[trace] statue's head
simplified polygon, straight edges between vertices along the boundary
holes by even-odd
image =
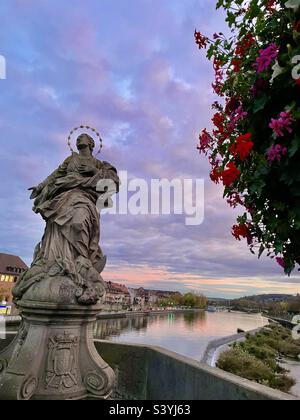
[[[88,147],[92,153],[95,146],[95,143],[92,137],[87,134],[81,134],[77,139],[77,146],[78,150],[80,150]]]

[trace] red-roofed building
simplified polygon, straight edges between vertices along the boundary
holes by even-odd
[[[28,268],[22,259],[17,256],[12,255],[8,254],[0,253],[0,301],[4,300],[9,303],[13,302],[12,301],[12,290],[14,285],[23,272]]]
[[[141,288],[136,289],[132,288],[129,289],[131,295],[132,303],[136,310],[143,310],[148,308],[150,299],[150,295],[149,291],[141,287]]]
[[[110,309],[123,309],[127,308],[131,306],[131,296],[129,292],[127,286],[112,282],[106,282],[106,290],[103,302],[103,305],[108,307]]]

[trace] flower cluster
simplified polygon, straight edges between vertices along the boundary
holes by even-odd
[[[194,33],[196,43],[199,47],[199,49],[205,48],[207,46],[208,40],[207,38],[203,36],[200,32],[195,31],[195,35]]]
[[[238,178],[239,177],[241,172],[240,171],[236,166],[234,162],[229,162],[226,167],[225,170],[220,173],[220,176],[223,182],[224,186],[230,187]]]
[[[241,196],[238,191],[232,190],[230,194],[228,196],[227,201],[228,203],[231,207],[235,208],[239,205],[240,205],[244,206],[245,204],[242,197]]]
[[[293,124],[294,120],[294,119],[290,112],[281,112],[280,114],[280,118],[276,119],[272,119],[270,124],[269,125],[270,128],[274,131],[275,137],[284,137],[285,135],[284,131],[287,131],[288,133],[292,133],[293,129],[292,131],[291,125]]]
[[[276,0],[268,0],[267,6],[266,6],[268,11],[271,12],[275,11],[274,10],[274,7],[276,3]]]
[[[222,61],[215,59],[214,58],[213,68],[214,66],[215,74],[215,80],[212,86],[214,90],[214,92],[220,96],[223,96],[222,92],[223,86],[223,77],[224,77],[222,69]]]
[[[273,162],[275,161],[280,162],[282,157],[286,155],[288,150],[287,149],[287,148],[279,144],[275,144],[277,145],[272,145],[268,151],[267,156],[269,164],[275,163]]]
[[[235,52],[236,56],[240,58],[241,59],[243,59],[248,52],[252,45],[256,43],[255,39],[252,34],[250,32],[246,34],[237,44]]]
[[[235,143],[231,146],[230,150],[232,154],[234,157],[238,157],[241,161],[244,161],[248,156],[254,145],[255,144],[251,141],[252,137],[252,133],[248,133],[244,135],[241,135],[237,138]]]
[[[257,69],[257,73],[262,73],[270,67],[271,63],[275,61],[276,60],[278,56],[279,50],[276,44],[275,43],[271,43],[267,48],[260,50],[259,55],[260,56],[256,59],[255,68]]]
[[[293,76],[292,58],[300,54],[300,0],[218,0],[217,8],[225,9],[231,32],[230,38],[219,32],[214,33],[212,40],[196,31],[194,37],[199,48],[207,50],[207,57],[212,60],[215,73],[215,79],[212,85],[215,93],[222,99],[213,103],[212,107],[215,111],[212,118],[213,128],[210,133],[206,128],[200,133],[198,149],[200,153],[206,155],[211,165],[210,177],[213,182],[223,184],[225,197],[231,207],[245,207],[244,214],[239,217],[238,222],[232,229],[232,234],[237,240],[246,239],[252,252],[259,248],[259,257],[265,250],[289,275],[300,261],[300,215],[299,208],[300,186],[299,170],[300,152],[300,138],[297,133],[300,126],[300,111],[299,94],[300,78],[296,80]]]
[[[211,135],[208,133],[206,129],[204,129],[200,135],[199,137],[200,143],[198,147],[199,152],[202,153],[207,154],[208,152],[209,146],[212,139]]]
[[[252,236],[248,225],[244,224],[240,224],[238,225],[234,225],[232,228],[232,233],[235,238],[240,241],[241,241],[242,238],[244,238],[248,240],[248,243],[251,243],[252,239]]]

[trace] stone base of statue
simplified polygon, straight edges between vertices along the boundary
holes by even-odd
[[[99,311],[98,303],[104,294],[105,287],[101,274],[107,261],[99,245],[100,234],[99,210],[111,204],[110,196],[118,191],[120,181],[116,169],[108,163],[96,159],[92,153],[95,146],[94,139],[85,133],[80,135],[76,141],[78,153],[74,152],[71,147],[72,153],[55,171],[36,187],[30,188],[34,202],[33,212],[41,215],[46,224],[45,232],[41,241],[35,248],[33,262],[30,268],[21,275],[13,290],[14,302],[20,310],[22,318],[22,325],[13,343],[4,352],[0,353],[0,400],[40,400],[77,400],[90,398],[105,399],[111,395],[115,380],[114,372],[101,358],[94,347],[92,330],[96,315]],[[92,131],[100,140],[100,151],[102,147],[102,141],[99,133],[95,129],[88,126],[80,126],[71,131],[68,141],[70,147],[72,135],[80,129]]]
[[[105,363],[96,350],[93,343],[93,325],[99,312],[99,306],[84,306],[77,304],[72,291],[72,284],[66,284],[59,279],[52,278],[51,283],[45,285],[45,282],[37,283],[27,291],[18,303],[22,318],[22,324],[16,338],[9,347],[0,354],[0,400],[63,400],[108,399],[115,385],[115,376],[113,370]]]

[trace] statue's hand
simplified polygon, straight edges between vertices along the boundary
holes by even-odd
[[[86,164],[81,164],[78,169],[81,175],[86,176],[93,176],[97,173],[97,169],[91,166],[85,165]]]

